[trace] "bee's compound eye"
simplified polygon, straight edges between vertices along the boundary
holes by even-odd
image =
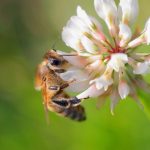
[[[56,66],[57,66],[61,64],[61,61],[57,59],[51,59],[50,61],[51,65]]]

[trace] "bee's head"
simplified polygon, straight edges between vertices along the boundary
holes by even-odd
[[[51,50],[47,52],[44,57],[48,62],[51,66],[53,66],[58,67],[64,64],[65,62],[64,58],[62,57],[64,56],[59,55],[55,50]]]
[[[52,66],[60,66],[62,63],[60,59],[55,58],[51,58],[50,57],[49,62]]]

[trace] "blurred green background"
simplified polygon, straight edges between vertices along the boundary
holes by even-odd
[[[77,4],[80,5],[90,14],[96,16],[94,9],[92,0],[1,0],[0,3],[0,149],[3,150],[34,150],[32,149],[41,150],[88,150],[108,150],[112,149],[117,150],[125,150],[129,149],[136,150],[150,150],[150,121],[142,109],[140,109],[136,103],[129,99],[120,102],[115,111],[115,116],[110,115],[109,100],[101,110],[96,110],[96,100],[92,100],[84,102],[87,113],[87,121],[80,123],[72,121],[68,119],[59,117],[52,113],[49,113],[50,125],[47,125],[43,108],[41,94],[34,90],[34,77],[36,65],[40,62],[44,53],[56,42],[56,49],[69,50],[61,40],[61,32],[63,27],[71,16],[75,14]],[[149,10],[150,0],[140,0],[140,13],[137,24],[143,28],[144,23],[150,14],[150,8]]]

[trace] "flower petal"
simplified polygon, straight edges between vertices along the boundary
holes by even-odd
[[[85,57],[77,56],[63,56],[63,58],[69,62],[71,64],[76,67],[81,68],[85,67],[88,63],[88,61]]]
[[[133,48],[139,46],[139,45],[147,43],[148,46],[150,43],[150,18],[149,18],[145,25],[145,27],[141,35],[132,41],[128,44],[128,48]]]
[[[97,53],[98,48],[90,39],[85,36],[84,35],[81,39],[81,42],[86,51],[90,53],[95,54]]]
[[[104,68],[104,66],[101,60],[95,60],[95,61],[88,65],[87,65],[85,69],[89,71],[87,72],[93,73],[91,72],[96,72],[100,73]]]
[[[95,83],[97,89],[101,89],[104,88],[105,92],[107,90],[109,86],[113,83],[112,75],[113,69],[112,69],[108,67],[107,67],[105,71],[101,77],[100,75],[100,77],[90,81],[90,85],[91,84]]]
[[[105,20],[112,12],[113,17],[114,16],[115,16],[117,12],[117,8],[115,3],[114,0],[94,0],[94,3],[96,11],[101,18]]]
[[[64,73],[61,73],[60,76],[63,80],[68,81],[74,80],[79,81],[85,80],[89,78],[87,72],[85,72],[79,69],[75,68],[69,68],[71,69],[67,69],[69,70]]]
[[[93,24],[91,30],[92,31],[91,34],[95,39],[101,42],[105,41],[106,39],[106,38],[103,32],[102,27],[99,21],[96,21],[98,20],[93,17],[90,17]]]
[[[77,15],[84,24],[84,28],[85,28],[89,29],[90,33],[94,38],[95,36],[98,40],[102,41],[100,40],[104,41],[105,39],[105,37],[102,31],[102,27],[100,23],[100,22],[97,21],[94,17],[88,16],[88,15],[79,5],[77,8]],[[78,23],[78,21],[75,22]]]
[[[115,28],[117,21],[117,8],[115,3],[114,0],[94,0],[95,9],[97,13],[106,23],[110,31],[114,29],[112,28]]]
[[[120,41],[120,47],[122,47],[126,46],[126,45],[129,41],[131,38],[132,34],[130,29],[129,26],[125,25],[127,24],[120,23],[119,27],[120,29],[119,33]]]
[[[119,96],[118,91],[115,89],[114,89],[110,96],[111,102],[110,106],[111,114],[114,115],[114,110],[120,99]]]
[[[134,69],[133,73],[136,74],[144,74],[148,72],[149,68],[147,63],[145,62],[141,63],[137,63],[136,67]]]
[[[82,32],[88,31],[87,26],[83,21],[82,19],[77,16],[72,16],[68,22],[67,23],[67,27],[73,30],[74,32],[75,33],[80,35]]]
[[[68,88],[64,89],[68,92],[76,92],[77,93],[82,92],[88,88],[89,86],[89,80],[84,80],[80,81],[76,81],[70,84]]]
[[[137,38],[128,43],[128,48],[133,48],[138,46],[144,43],[144,38],[143,37],[145,36],[141,36]]]
[[[112,54],[111,57],[110,61],[108,62],[107,66],[113,69],[117,72],[119,72],[119,69],[123,67],[124,67],[124,66],[128,61],[128,56],[126,54],[120,53],[116,53],[118,54]]]
[[[62,38],[65,43],[66,43],[66,45],[78,51],[81,51],[83,48],[80,43],[79,37],[81,36],[77,36],[73,31],[74,30],[69,28],[65,27],[64,26],[62,33]]]
[[[150,17],[146,23],[144,31],[145,39],[148,46],[150,43]]]
[[[119,94],[121,98],[121,99],[125,99],[128,95],[130,91],[130,89],[128,85],[125,81],[120,81],[119,83],[118,90]]]
[[[96,88],[98,89],[102,89],[103,87],[106,92],[108,88],[113,82],[112,78],[111,77],[108,81],[108,78],[103,75],[101,77],[90,81],[90,84],[93,84],[95,81]]]
[[[105,92],[104,89],[102,89],[98,90],[95,85],[90,86],[86,91],[85,89],[85,91],[78,95],[77,96],[78,99],[82,99],[87,98],[100,96],[101,95]]]
[[[82,19],[83,22],[88,26],[92,26],[92,21],[91,21],[89,16],[87,14],[81,7],[82,6],[78,6],[77,9],[77,16],[81,19]]]
[[[120,15],[120,19],[122,22],[123,23],[129,25],[127,24],[132,24],[136,19],[137,18],[139,9],[138,2],[137,0],[120,0],[119,7],[119,11],[118,11]]]

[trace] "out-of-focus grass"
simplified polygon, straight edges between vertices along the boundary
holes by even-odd
[[[116,113],[115,116],[111,116],[109,109],[109,103],[108,101],[100,111],[95,108],[96,100],[92,99],[84,103],[87,113],[87,121],[82,123],[74,122],[64,118],[59,117],[52,113],[49,113],[50,119],[50,123],[49,127],[46,123],[44,110],[42,104],[42,99],[40,93],[36,92],[33,87],[34,74],[36,65],[40,62],[43,55],[47,49],[50,49],[54,42],[58,41],[55,47],[64,50],[70,50],[59,40],[62,28],[71,15],[75,14],[75,9],[78,4],[82,5],[90,14],[95,15],[92,0],[60,0],[48,0],[44,1],[40,0],[2,0],[0,6],[0,76],[0,149],[6,150],[10,149],[19,150],[35,150],[60,149],[69,150],[84,149],[88,150],[92,149],[111,150],[109,149],[122,150],[130,149],[135,150],[150,150],[150,145],[149,141],[150,137],[150,123],[143,110],[140,109],[134,102],[129,99],[120,102],[116,109]],[[144,22],[150,13],[149,8],[150,1],[146,0],[140,0],[140,14],[137,25],[144,26]]]

